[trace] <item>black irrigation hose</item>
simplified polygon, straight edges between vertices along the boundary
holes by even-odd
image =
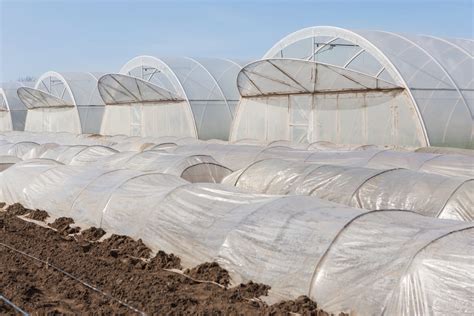
[[[51,267],[59,272],[80,283],[90,289],[107,297],[132,310],[137,313],[143,315],[147,315],[143,312],[134,307],[121,300],[116,298],[109,294],[83,281],[69,273],[44,260],[40,259],[22,251],[16,249],[10,246],[0,242],[0,245],[10,250],[25,256],[47,265]],[[0,295],[2,299],[4,299],[8,304],[7,300]],[[23,313],[28,314],[19,309]],[[12,304],[14,303],[9,302]]]
[[[14,309],[21,314],[25,316],[29,316],[30,315],[26,312],[9,300],[2,295],[0,293],[0,300],[3,300],[6,304],[10,306]]]

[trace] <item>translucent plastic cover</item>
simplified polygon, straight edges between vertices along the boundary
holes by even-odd
[[[238,85],[241,96],[236,117],[233,123],[230,139],[234,141],[249,138],[269,142],[282,139],[297,143],[310,143],[321,140],[345,144],[365,144],[419,146],[425,144],[422,127],[417,121],[415,108],[410,104],[409,96],[403,88],[379,78],[341,67],[307,60],[289,59],[266,59],[244,66],[238,77]]]
[[[126,63],[122,68],[120,73],[138,78],[169,91],[185,99],[192,112],[194,122],[199,138],[205,140],[214,138],[227,140],[229,136],[229,129],[235,112],[235,108],[239,98],[237,91],[236,82],[237,75],[241,68],[241,63],[225,59],[195,58],[184,57],[180,58],[158,58],[151,56],[138,56]]]
[[[235,282],[254,280],[271,286],[270,295],[279,298],[294,298],[303,294],[309,295],[323,309],[333,313],[344,311],[356,314],[421,315],[473,314],[473,246],[472,225],[463,222],[439,219],[399,210],[371,212],[319,199],[313,196],[298,196],[266,195],[244,192],[238,188],[221,184],[190,183],[174,175],[130,169],[121,169],[102,163],[116,155],[114,162],[120,164],[135,156],[139,165],[158,153],[148,152],[142,156],[124,152],[110,155],[84,165],[64,165],[49,159],[34,159],[17,163],[0,173],[0,199],[9,204],[19,202],[30,208],[43,208],[55,216],[72,217],[76,222],[102,227],[108,232],[139,238],[154,251],[161,250],[179,255],[185,268],[207,261],[216,261],[229,271]],[[472,181],[463,183],[451,196],[462,196],[471,189]],[[60,156],[76,148],[72,146],[65,146],[64,150],[53,151]],[[93,153],[98,147],[76,147],[81,149],[91,148]],[[299,169],[291,167],[292,175]],[[452,210],[459,205],[454,202]]]
[[[472,92],[473,85],[472,76],[473,61],[472,40],[447,39],[423,35],[409,35],[383,31],[365,30],[352,30],[327,26],[317,26],[303,29],[288,35],[275,44],[264,56],[264,58],[294,58],[321,62],[354,70],[386,80],[407,89],[409,96],[409,107],[415,111],[413,117],[427,145],[473,148],[474,142],[472,130],[474,107]],[[376,123],[387,109],[374,114],[371,122]],[[405,138],[399,140],[399,144],[408,144],[409,139]],[[321,140],[330,140],[327,135],[321,135]],[[414,126],[405,126],[402,130],[414,129]]]
[[[474,201],[467,193],[472,187],[473,179],[454,178],[402,169],[379,170],[359,167],[350,167],[327,165],[319,165],[274,159],[267,159],[256,162],[228,177],[223,182],[253,193],[275,194],[282,195],[312,195],[327,200],[355,207],[371,210],[396,209],[413,211],[430,217],[445,218],[466,221],[474,221]]]

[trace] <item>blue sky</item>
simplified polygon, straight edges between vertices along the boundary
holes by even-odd
[[[150,54],[166,56],[223,57],[246,59],[256,59],[262,56],[273,44],[286,35],[304,27],[319,25],[326,25],[362,29],[377,29],[390,31],[429,34],[448,37],[473,38],[473,0],[419,1],[289,1],[190,1],[76,0],[49,1],[37,0],[0,0],[1,19],[0,36],[0,81],[14,80],[26,76],[38,76],[47,70],[66,71],[117,71],[128,59],[141,54]]]

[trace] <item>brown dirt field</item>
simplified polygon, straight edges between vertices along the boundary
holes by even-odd
[[[214,263],[205,263],[186,271],[189,276],[163,269],[181,269],[180,259],[174,255],[160,251],[150,259],[150,251],[140,240],[136,241],[126,236],[113,235],[101,242],[94,242],[105,234],[103,230],[92,228],[83,231],[84,235],[80,234],[71,235],[71,220],[61,219],[50,225],[58,230],[43,227],[16,217],[31,212],[18,205],[13,205],[5,212],[0,212],[0,244],[0,271],[0,293],[22,309],[37,314],[54,314],[58,313],[75,314],[133,314],[139,311],[150,314],[249,315],[287,315],[291,312],[318,316],[329,315],[317,308],[317,304],[306,297],[301,297],[294,301],[287,301],[269,306],[257,298],[266,294],[269,286],[251,282],[231,288],[224,287],[229,283],[229,277],[227,272]],[[13,310],[0,300],[0,314],[12,314]],[[99,291],[91,289],[77,280],[87,283]],[[25,254],[41,259],[49,264],[35,260]],[[137,310],[126,307],[123,302]],[[220,283],[203,282],[195,279]],[[66,273],[59,271],[49,265],[60,269]]]

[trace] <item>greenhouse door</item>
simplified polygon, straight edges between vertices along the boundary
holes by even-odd
[[[310,122],[312,115],[312,103],[313,95],[290,95],[288,100],[289,104],[289,121],[290,141],[297,143],[306,143],[310,142],[312,136],[310,128],[313,124]]]
[[[137,105],[132,105],[130,108],[130,136],[143,136],[141,135],[142,125],[142,105],[140,104],[135,104]]]

